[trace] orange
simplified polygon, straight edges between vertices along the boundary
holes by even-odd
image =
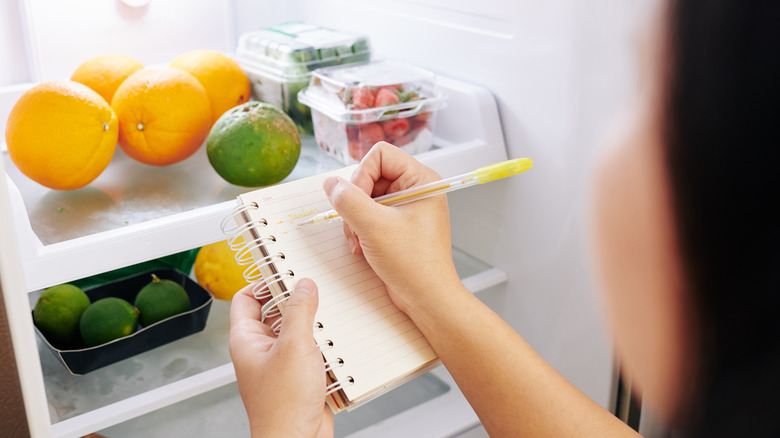
[[[298,161],[301,149],[300,135],[295,124],[289,116],[276,106],[264,102],[252,101],[229,110],[214,124],[207,138],[206,145],[207,156],[211,165],[218,174],[229,183],[245,187],[255,187],[271,185],[281,181],[291,173]]]
[[[184,160],[193,154],[202,144],[211,127],[211,116],[209,100],[201,84],[190,74],[180,69],[169,67],[152,68],[148,67],[134,73],[125,80],[117,90],[112,103],[113,108],[119,120],[119,145],[128,156],[141,162],[152,165],[168,165]]]
[[[40,84],[25,92],[11,109],[6,128],[6,140],[9,156],[22,173],[42,185],[56,190],[68,190],[80,188],[90,183],[106,169],[116,149],[118,126],[116,117],[111,108],[101,96],[83,84],[71,81],[53,81]]]
[[[117,89],[124,80],[133,73],[145,67],[133,58],[122,55],[103,55],[88,60],[79,66],[73,74],[71,80],[81,83],[91,88],[99,94],[110,104]]]
[[[234,60],[222,53],[208,50],[197,50],[183,54],[172,61],[170,65],[188,72],[194,76],[203,86],[209,98],[211,104],[212,122],[214,122],[226,111],[249,100],[251,95],[251,86],[248,76]]]
[[[238,265],[235,259],[235,252],[231,250],[225,240],[201,247],[198,253],[193,268],[193,272],[198,283],[212,294],[217,299],[230,301],[237,291],[249,284],[245,279],[243,274],[247,266]]]

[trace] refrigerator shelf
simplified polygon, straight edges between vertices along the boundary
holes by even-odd
[[[248,189],[228,184],[215,173],[208,162],[204,147],[194,155],[181,163],[163,167],[147,166],[129,159],[119,149],[107,170],[91,184],[75,191],[63,192],[46,189],[21,174],[3,150],[12,209],[26,286],[28,292],[197,247],[224,239],[218,224],[235,205],[235,197]],[[434,150],[416,156],[445,177],[460,173],[507,158],[495,100],[486,89],[440,76],[438,85],[447,97],[447,107],[439,111]],[[301,159],[287,181],[338,168],[341,164],[320,151],[312,138],[303,139]],[[7,114],[17,99],[31,85],[0,88],[0,116]],[[0,117],[0,127],[4,130],[5,117]]]
[[[52,435],[59,438],[78,437],[113,426],[227,385],[235,381],[235,375],[228,351],[229,309],[230,303],[226,301],[214,301],[205,330],[190,336],[80,376],[71,375],[40,341],[38,345],[52,425]],[[483,263],[457,248],[452,249],[459,276],[473,294],[507,281],[507,275],[501,270]],[[435,393],[435,398],[456,406],[466,405],[456,412],[467,411],[476,418],[444,369],[434,372],[450,389],[444,393]],[[415,409],[431,409],[424,403],[397,415],[415,415]],[[35,301],[40,291],[28,294],[31,306]],[[386,412],[383,422],[393,410],[376,408],[377,412]],[[361,407],[361,416],[375,410]],[[380,405],[393,402],[380,398],[376,402]],[[435,427],[449,427],[456,423],[448,422]],[[340,420],[349,425],[349,420]],[[460,427],[471,425],[463,423]]]

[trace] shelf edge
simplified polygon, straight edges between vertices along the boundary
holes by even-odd
[[[473,293],[477,293],[485,290],[493,286],[507,282],[508,278],[507,274],[502,270],[495,267],[479,273],[462,279],[462,283],[467,289]]]
[[[77,438],[151,412],[231,383],[236,380],[233,364],[231,362],[210,370],[126,399],[94,410],[66,420],[53,424],[51,428],[53,438]]]

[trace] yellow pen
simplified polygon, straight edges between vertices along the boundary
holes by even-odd
[[[479,168],[473,171],[460,175],[384,195],[373,199],[378,203],[390,206],[396,206],[479,184],[483,184],[517,174],[529,169],[533,164],[531,158],[520,158],[497,163]],[[337,211],[333,209],[326,212],[318,214],[309,219],[298,224],[300,226],[342,219]]]

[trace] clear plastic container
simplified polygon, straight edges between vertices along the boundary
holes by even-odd
[[[235,54],[236,60],[248,75],[252,84],[253,97],[281,108],[293,119],[302,135],[313,135],[311,114],[309,108],[298,103],[297,96],[298,92],[309,84],[311,71],[321,67],[368,61],[370,57],[370,46],[366,36],[337,31],[301,22],[290,22],[267,28],[242,34],[239,38]]]
[[[445,98],[437,89],[434,73],[396,61],[376,61],[367,63],[318,69],[312,74],[310,85],[299,93],[298,100],[311,108],[316,141],[321,149],[346,164],[358,162],[374,144],[380,141],[386,141],[414,154],[429,150],[433,144],[433,132],[435,124],[435,111],[445,106]]]

